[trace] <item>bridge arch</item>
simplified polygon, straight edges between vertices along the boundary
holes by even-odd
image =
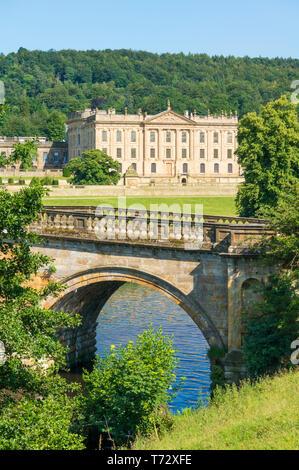
[[[115,291],[122,285],[127,282],[138,284],[152,288],[164,294],[182,308],[192,319],[202,332],[209,345],[217,345],[223,348],[224,344],[217,329],[201,305],[193,298],[192,294],[186,294],[168,282],[150,273],[131,268],[102,266],[77,273],[61,281],[67,288],[58,299],[49,300],[49,306],[56,310],[63,310],[73,313],[80,313],[82,317],[82,324],[75,330],[65,330],[62,336],[63,342],[69,346],[68,364],[75,366],[90,362],[94,358],[96,339],[96,325],[98,316],[104,305]]]

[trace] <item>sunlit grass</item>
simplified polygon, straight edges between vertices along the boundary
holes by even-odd
[[[213,196],[209,197],[205,196],[190,196],[180,197],[182,196],[152,197],[135,196],[126,198],[126,206],[128,207],[134,204],[143,205],[146,209],[150,209],[150,204],[166,204],[170,207],[175,204],[179,204],[183,212],[183,204],[190,204],[192,212],[194,212],[196,204],[203,204],[203,214],[218,215],[237,216],[234,198],[229,196],[225,197],[221,197]],[[110,205],[114,207],[118,206],[118,197],[80,197],[74,198],[72,197],[56,198],[47,197],[49,198],[44,198],[44,205],[55,205],[59,206],[64,205],[74,206],[79,205],[89,205],[96,206],[101,204]]]
[[[165,450],[172,449],[180,450],[207,449],[228,449],[243,450],[254,449],[258,450],[265,449],[299,449],[299,369],[271,378],[266,378],[255,384],[245,382],[239,390],[235,387],[219,392],[214,403],[207,407],[174,417],[174,428],[158,438],[145,439],[138,437],[133,449]]]

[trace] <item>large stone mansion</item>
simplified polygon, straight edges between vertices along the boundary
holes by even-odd
[[[167,110],[155,115],[149,115],[139,110],[138,114],[116,114],[115,109],[105,110],[93,110],[89,109],[71,114],[67,123],[68,127],[68,151],[69,159],[80,157],[84,151],[95,148],[101,150],[111,156],[120,163],[122,175],[135,175],[140,183],[197,183],[208,179],[212,181],[220,178],[226,182],[232,182],[240,179],[240,170],[235,153],[237,145],[237,128],[238,120],[237,116],[223,114],[219,116],[199,116],[194,112],[190,114],[186,110],[183,116],[171,110],[169,101]]]
[[[242,178],[235,151],[237,147],[237,115],[223,113],[219,116],[208,115],[202,116],[186,111],[183,116],[173,111],[168,101],[168,108],[159,114],[149,115],[140,111],[136,114],[116,114],[115,109],[103,110],[87,110],[70,114],[67,122],[68,130],[68,142],[49,142],[43,137],[39,138],[38,155],[34,163],[35,169],[39,171],[60,169],[67,164],[70,159],[80,157],[84,151],[96,148],[106,153],[119,162],[122,177],[119,184],[128,184],[129,180],[137,184],[197,184],[202,182],[219,183],[239,183]],[[12,138],[0,137],[0,152],[5,152],[8,156],[13,150],[13,145],[17,142],[24,142],[27,137],[16,137]],[[2,172],[18,170],[18,166],[9,168],[2,168]]]

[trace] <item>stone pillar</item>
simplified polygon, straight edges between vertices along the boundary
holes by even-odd
[[[246,376],[246,371],[243,360],[243,353],[241,349],[241,329],[242,325],[241,310],[241,277],[237,265],[237,260],[232,257],[227,257],[227,301],[228,329],[228,352],[222,361],[224,370],[225,380],[228,383],[237,383]]]

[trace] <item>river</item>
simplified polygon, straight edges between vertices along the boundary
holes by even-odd
[[[127,283],[118,289],[110,298],[102,310],[98,318],[97,335],[97,354],[103,356],[105,350],[110,349],[111,344],[117,345],[121,344],[125,345],[128,341],[136,339],[139,334],[151,324],[154,329],[161,327],[164,334],[173,337],[174,344],[179,362],[175,372],[177,376],[177,384],[181,377],[187,377],[183,387],[170,405],[173,413],[186,407],[195,407],[200,394],[204,401],[209,394],[210,375],[210,364],[207,358],[208,345],[201,332],[186,312],[164,295],[154,290],[140,285]]]

